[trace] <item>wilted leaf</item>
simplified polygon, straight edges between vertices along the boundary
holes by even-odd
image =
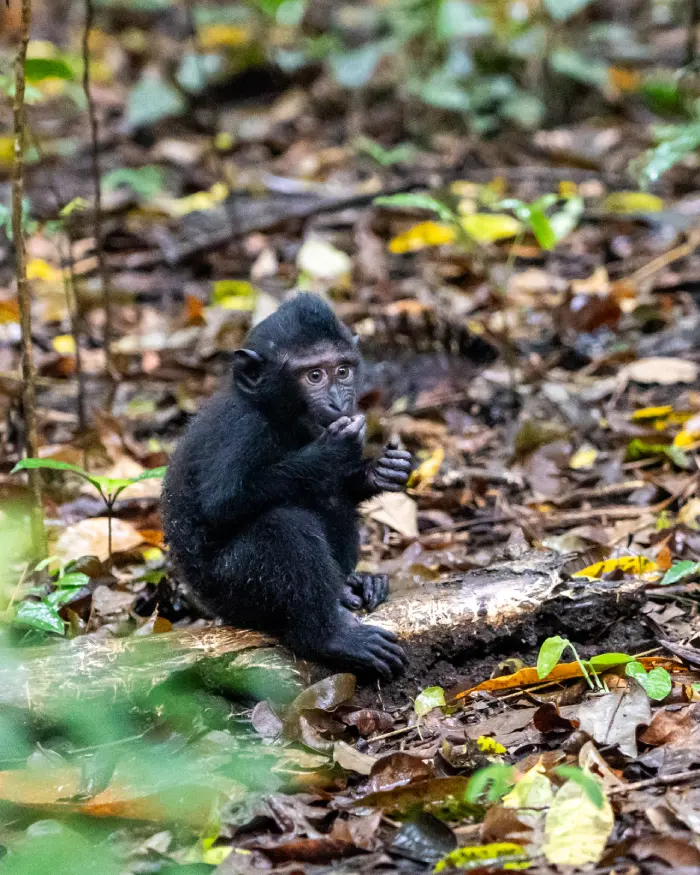
[[[642,688],[632,684],[624,693],[610,693],[582,704],[579,708],[577,715],[580,730],[587,733],[600,745],[618,745],[623,754],[634,758],[637,754],[636,732],[639,725],[649,725],[651,714],[648,696]]]
[[[603,806],[598,806],[591,800],[588,788],[573,780],[569,780],[558,791],[545,818],[545,842],[542,850],[550,863],[557,865],[582,866],[588,863],[596,863],[600,860],[614,825],[614,815],[609,802],[601,790]],[[591,775],[591,780],[598,780]]]
[[[545,773],[545,767],[539,762],[519,778],[511,790],[502,797],[501,804],[504,808],[518,809],[518,819],[523,823],[532,827],[542,817],[542,812],[548,808],[554,797],[554,792],[551,782]]]
[[[400,856],[421,862],[433,864],[454,849],[457,843],[456,837],[450,828],[430,814],[419,813],[403,825],[394,838],[390,849]]]
[[[108,542],[108,520],[105,516],[83,520],[67,527],[60,533],[55,546],[54,552],[62,561],[66,562],[82,556],[93,555],[104,561],[109,557]],[[130,522],[116,518],[112,522],[112,544],[113,552],[127,552],[136,548],[143,542],[143,538]]]
[[[442,687],[435,686],[424,689],[416,698],[414,704],[414,710],[418,717],[423,716],[435,708],[441,707],[446,704],[444,691]]]
[[[341,285],[346,284],[349,280],[352,264],[350,257],[327,241],[317,236],[310,236],[304,242],[299,250],[297,257],[297,268],[311,281],[324,286]]]
[[[418,224],[393,238],[389,244],[389,250],[395,254],[419,251],[425,248],[453,243],[456,238],[456,229],[451,225],[442,224],[432,221],[427,221]]]
[[[339,741],[334,744],[333,751],[333,759],[341,768],[364,775],[369,775],[373,767],[377,761],[377,758],[361,752],[356,749],[345,742]]]
[[[574,470],[588,470],[593,466],[599,454],[597,448],[590,446],[584,446],[574,453],[569,462],[569,467]]]
[[[414,500],[404,493],[383,493],[363,504],[363,512],[367,517],[388,526],[407,538],[418,538],[417,511],[417,506]]]
[[[654,195],[644,192],[626,191],[628,192],[615,192],[608,195],[603,202],[602,209],[610,213],[625,214],[629,214],[649,212],[658,212],[664,209],[664,203],[662,199]]]
[[[628,365],[621,369],[619,378],[632,380],[644,384],[673,385],[679,383],[693,383],[698,377],[698,364],[678,358],[666,357],[652,357],[639,360]]]
[[[407,485],[411,488],[419,487],[422,485],[426,486],[430,484],[437,474],[445,458],[445,453],[443,447],[438,447],[432,452],[430,456],[421,463],[411,474]]]
[[[521,222],[506,213],[475,213],[461,217],[460,222],[467,235],[478,242],[485,244],[515,237],[522,228]]]

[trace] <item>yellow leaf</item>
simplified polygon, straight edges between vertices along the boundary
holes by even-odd
[[[202,863],[214,866],[218,866],[222,864],[225,859],[230,855],[233,849],[229,846],[222,845],[207,849],[202,854]]]
[[[541,820],[544,811],[551,805],[554,798],[554,791],[551,783],[545,772],[545,767],[540,763],[538,763],[519,778],[514,786],[503,798],[501,803],[505,808],[518,809],[518,819],[532,828]]]
[[[599,809],[590,798],[585,788],[569,779],[557,792],[546,816],[544,832],[545,842],[542,849],[548,861],[556,865],[581,866],[587,863],[596,863],[600,860],[614,825],[614,815],[607,796],[603,795],[603,806]],[[592,780],[599,780],[591,774]]]
[[[436,475],[445,457],[445,453],[443,448],[439,447],[412,472],[408,482],[409,487],[425,486],[429,485]]]
[[[180,217],[195,211],[203,211],[212,209],[227,197],[229,192],[228,186],[223,183],[215,183],[209,190],[197,192],[191,195],[185,197],[172,200],[167,203],[167,209],[170,215],[176,217]]]
[[[65,334],[63,335],[59,335],[53,338],[52,345],[55,351],[64,356],[75,356],[75,342],[73,336],[69,334]]]
[[[434,873],[449,871],[491,867],[508,870],[515,870],[528,868],[531,864],[523,847],[517,844],[509,842],[498,842],[485,845],[461,847],[451,852],[435,865]]]
[[[605,199],[602,206],[603,210],[609,213],[622,214],[653,212],[664,210],[664,203],[662,199],[655,195],[649,193],[637,191],[622,191],[609,194]]]
[[[487,736],[478,736],[476,743],[481,752],[489,754],[501,755],[507,753],[507,749],[501,744],[494,739]]]
[[[585,446],[580,448],[577,452],[573,454],[569,462],[569,467],[575,470],[590,469],[595,462],[598,456],[598,451],[595,447],[589,446]]]
[[[567,180],[561,180],[558,187],[560,196],[564,198],[574,196],[578,193],[578,186],[575,182]]]
[[[515,237],[522,227],[520,222],[509,214],[489,213],[477,213],[470,215],[466,215],[461,218],[462,227],[471,238],[481,243],[489,243]]]
[[[229,310],[246,311],[254,309],[256,300],[256,291],[250,282],[238,280],[220,280],[213,283],[212,304]]]
[[[629,575],[639,575],[657,570],[657,563],[643,556],[623,556],[603,561],[589,566],[571,575],[577,578],[600,579],[603,575],[608,574],[618,569]]]
[[[214,24],[202,27],[199,32],[199,42],[202,49],[214,49],[224,47],[234,47],[247,44],[250,40],[251,34],[247,28],[230,24],[222,24]]]
[[[389,244],[389,250],[395,254],[418,251],[430,247],[453,243],[456,237],[456,230],[451,226],[431,221],[425,221],[414,226],[391,240]]]
[[[678,513],[678,522],[679,522],[696,531],[700,530],[700,526],[698,523],[698,518],[700,515],[700,499],[696,498],[692,498],[685,503]]]
[[[638,421],[653,420],[668,417],[673,411],[672,405],[663,405],[661,406],[649,407],[640,409],[634,412],[631,417],[632,421]]]
[[[8,169],[12,167],[14,155],[14,138],[10,135],[0,136],[0,167]]]
[[[63,282],[63,276],[60,269],[39,258],[35,258],[28,261],[27,266],[27,280],[39,280],[48,284],[58,284]]]

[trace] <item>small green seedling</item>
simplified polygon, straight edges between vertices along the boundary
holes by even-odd
[[[92,475],[76,465],[52,459],[26,458],[17,463],[11,473],[23,470],[38,469],[46,469],[72,472],[89,482],[98,492],[104,501],[107,513],[108,523],[108,552],[111,561],[112,553],[112,524],[113,508],[117,500],[123,491],[136,483],[147,479],[162,478],[167,470],[165,466],[147,470],[132,478],[111,478],[99,475]]]

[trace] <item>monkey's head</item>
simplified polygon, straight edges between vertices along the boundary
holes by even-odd
[[[341,417],[356,414],[358,373],[361,362],[355,339],[347,327],[340,323],[330,306],[316,295],[300,294],[281,305],[277,311],[257,325],[248,336],[245,348],[234,352],[233,369],[235,387],[270,417],[288,425],[301,424],[313,434]]]

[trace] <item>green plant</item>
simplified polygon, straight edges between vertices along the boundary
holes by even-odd
[[[476,772],[470,777],[464,800],[471,804],[476,804],[481,802],[494,803],[499,801],[513,786],[515,782],[515,771],[512,766],[499,763],[494,763]]]
[[[646,187],[659,180],[661,176],[676,165],[686,157],[700,150],[700,118],[691,122],[680,125],[669,125],[658,127],[655,132],[658,144],[632,161],[629,168],[641,187]]]
[[[114,504],[123,491],[136,483],[147,479],[162,478],[165,474],[166,466],[146,470],[136,477],[130,478],[111,478],[104,476],[90,474],[78,466],[57,460],[34,458],[27,458],[21,460],[16,464],[11,473],[26,470],[41,469],[67,471],[76,474],[91,484],[98,492],[104,501],[107,513],[108,523],[108,551],[111,560],[112,552],[112,520]]]

